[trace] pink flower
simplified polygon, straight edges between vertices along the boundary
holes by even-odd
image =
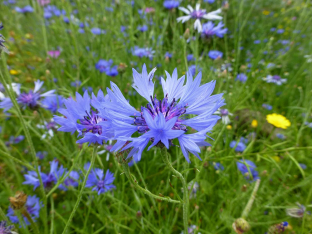
[[[40,5],[43,6],[48,5],[50,2],[50,0],[37,0]]]
[[[54,51],[48,51],[48,55],[52,57],[53,58],[58,58],[61,52],[58,50]]]
[[[155,11],[155,9],[151,7],[147,7],[145,10],[146,13],[154,13]]]

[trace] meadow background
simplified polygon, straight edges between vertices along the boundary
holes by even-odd
[[[181,1],[180,6],[194,5],[200,1],[202,8],[209,12],[221,8],[224,26],[228,30],[221,39],[215,35],[205,39],[194,28],[192,19],[184,23],[178,23],[177,18],[186,14],[176,8],[171,10],[165,8],[162,0],[148,1],[138,1],[54,0],[43,6],[36,1],[21,1],[0,0],[0,20],[4,27],[1,31],[10,54],[1,53],[1,75],[6,82],[20,83],[22,92],[33,89],[35,80],[44,81],[43,88],[47,91],[53,89],[64,98],[75,97],[75,91],[81,94],[86,90],[97,93],[100,88],[105,92],[111,81],[117,84],[132,106],[138,109],[147,103],[132,87],[132,67],[140,72],[144,63],[148,71],[157,66],[154,78],[157,95],[162,96],[160,77],[165,77],[165,70],[171,73],[177,67],[179,77],[187,73],[190,68],[196,74],[200,69],[203,75],[202,84],[216,79],[214,94],[222,93],[226,103],[225,107],[231,114],[229,123],[217,122],[210,135],[215,140],[207,139],[211,147],[202,147],[201,160],[190,155],[191,164],[187,163],[179,147],[171,147],[169,151],[173,165],[178,171],[182,172],[188,183],[196,183],[189,200],[189,226],[195,225],[189,233],[235,233],[231,225],[241,214],[251,195],[255,182],[238,170],[237,161],[244,159],[254,162],[261,182],[253,205],[247,219],[252,229],[247,233],[266,233],[270,226],[287,221],[289,225],[287,233],[312,233],[312,217],[307,211],[298,217],[287,216],[286,209],[296,207],[298,202],[312,211],[312,156],[312,114],[312,87],[311,0],[281,0]],[[85,173],[84,166],[91,158],[93,146],[77,144],[77,133],[73,134],[47,129],[46,125],[50,122],[54,114],[42,107],[36,110],[21,108],[22,121],[18,111],[14,107],[7,111],[0,111],[0,208],[0,219],[12,223],[7,214],[10,206],[9,197],[13,197],[18,190],[30,196],[36,195],[44,205],[34,219],[40,233],[60,234],[68,224],[68,233],[181,233],[183,229],[182,206],[151,198],[131,186],[115,156],[108,151],[109,143],[99,147],[99,154],[94,167],[114,172],[116,188],[100,195],[88,188],[84,189],[82,199],[72,221],[68,222],[81,188],[81,178],[78,186],[71,186],[64,190],[51,186],[42,191],[23,183],[28,170],[39,164],[42,172],[49,173],[51,161],[55,160],[65,168]],[[142,187],[147,187],[151,192],[176,199],[183,194],[180,181],[170,173],[161,159],[159,150],[143,151],[142,160],[129,168]],[[287,129],[276,128],[266,120],[266,116],[273,113],[282,114],[292,123]],[[100,59],[113,60],[110,72],[101,72],[95,68]],[[14,230],[19,233],[36,233],[35,226],[15,223]],[[263,79],[269,75],[277,75],[288,81],[280,85],[268,83]],[[224,54],[215,60],[208,56],[209,51],[219,51]],[[136,52],[136,46],[140,48],[150,48],[141,59]],[[24,13],[15,7],[31,6],[34,11]],[[243,151],[230,146],[232,141],[243,144]],[[243,83],[237,74],[244,74],[247,78]],[[24,131],[22,123],[28,128],[30,139]],[[38,159],[32,157],[33,150],[29,139],[32,143]],[[8,95],[2,86],[1,91],[6,98]]]

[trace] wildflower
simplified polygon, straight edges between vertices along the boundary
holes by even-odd
[[[181,3],[177,0],[166,0],[163,2],[163,6],[167,9],[171,10],[178,7],[180,4]]]
[[[93,169],[89,175],[86,183],[86,187],[93,187],[92,191],[97,191],[98,193],[98,195],[102,193],[108,192],[108,191],[113,189],[117,187],[116,186],[112,184],[115,178],[113,173],[110,172],[109,169],[106,171],[106,173],[104,177],[104,172],[102,169],[96,168],[94,169]]]
[[[17,100],[17,101],[24,109],[28,106],[31,109],[35,109],[39,106],[41,105],[40,100],[44,97],[52,96],[55,94],[53,94],[55,90],[51,90],[42,94],[40,94],[39,90],[40,90],[44,82],[39,80],[35,82],[35,86],[34,90],[31,90],[27,93],[20,93],[19,88],[21,86],[14,87],[16,88],[15,92],[18,93]],[[3,108],[5,112],[6,111],[12,107],[13,105],[10,99],[6,98],[2,100],[0,104],[0,108]]]
[[[304,123],[307,127],[312,128],[312,122],[306,122]]]
[[[50,4],[50,0],[37,0],[38,3],[42,6],[44,6]]]
[[[74,81],[69,84],[73,87],[77,87],[77,88],[81,85],[81,81],[77,81],[79,80],[75,81]]]
[[[64,184],[62,184],[58,187],[60,190],[67,191],[68,187],[78,187],[79,183],[80,174],[76,171],[71,171],[68,176],[69,177],[66,177],[63,183]]]
[[[73,134],[76,130],[79,134],[78,137],[82,136],[82,138],[76,142],[80,144],[88,142],[89,144],[94,143],[102,144],[104,140],[105,141],[109,140],[113,135],[111,131],[109,130],[110,124],[105,117],[105,110],[100,111],[97,109],[101,107],[100,102],[105,102],[106,98],[100,89],[96,97],[92,92],[92,101],[87,91],[86,90],[83,96],[76,92],[76,102],[71,98],[64,100],[65,108],[61,108],[57,111],[66,117],[66,118],[55,116],[54,117],[55,122],[62,126],[57,131],[71,132]],[[92,106],[95,108],[94,110]]]
[[[91,30],[92,34],[96,35],[105,34],[106,32],[106,31],[99,28],[92,28]]]
[[[50,96],[43,99],[41,103],[42,107],[52,112],[52,113],[56,113],[56,112],[59,108],[63,106],[64,98],[60,95],[56,96]]]
[[[43,205],[40,201],[38,197],[35,195],[31,196],[28,196],[27,199],[25,206],[25,208],[28,213],[35,222],[38,217],[39,219],[39,214],[40,210]],[[15,216],[14,211],[11,207],[9,207],[7,215],[11,222],[14,223],[19,223],[19,220],[17,216]],[[28,225],[30,224],[26,216],[24,215],[22,215],[26,225]]]
[[[172,58],[172,53],[166,52],[165,55],[165,59],[169,59]]]
[[[307,59],[307,63],[312,63],[312,55],[306,55],[303,57]]]
[[[291,122],[285,117],[281,115],[273,113],[274,114],[270,114],[266,116],[266,119],[268,122],[269,123],[276,127],[284,129],[287,129],[290,125],[291,127]]]
[[[188,70],[189,73],[193,76],[195,76],[196,72],[197,72],[197,73],[202,71],[202,70],[199,66],[193,65],[191,65]]]
[[[266,77],[262,79],[268,83],[274,83],[278,85],[282,85],[282,84],[287,82],[287,79],[283,79],[279,76],[277,75],[271,76],[273,75],[269,75]]]
[[[220,109],[216,111],[215,114],[219,114],[221,115],[222,123],[227,125],[228,124],[231,122],[229,118],[229,116],[230,116],[234,115],[227,110],[229,109]]]
[[[192,54],[188,54],[187,57],[187,61],[190,62],[191,61],[195,61],[194,55]]]
[[[298,208],[290,208],[286,209],[286,214],[289,216],[296,218],[303,218],[304,215],[306,211],[306,208],[303,204],[302,206],[299,202],[295,203],[297,204]],[[307,214],[310,214],[310,212],[307,212]]]
[[[206,2],[210,4],[214,3],[216,1],[214,0],[204,0],[204,2]]]
[[[138,58],[146,57],[150,59],[152,59],[154,55],[155,51],[150,48],[140,48],[136,46],[133,48],[132,49],[132,54],[135,56],[140,57]]]
[[[255,128],[258,126],[258,121],[255,119],[253,119],[251,125],[254,129]]]
[[[138,26],[137,29],[142,32],[144,32],[148,30],[148,26],[146,25],[141,25],[143,26]]]
[[[202,31],[202,26],[200,20],[204,19],[211,20],[220,20],[223,18],[217,14],[221,13],[221,9],[208,13],[207,14],[205,9],[200,9],[200,5],[199,2],[196,6],[195,11],[190,5],[186,6],[189,8],[179,7],[179,11],[180,10],[187,14],[187,16],[183,16],[176,19],[178,20],[176,21],[184,23],[185,22],[192,18],[193,19],[195,19],[194,28],[195,29],[197,29],[200,34]]]
[[[268,110],[272,110],[273,107],[271,105],[267,104],[262,104],[262,107]]]
[[[24,140],[26,138],[22,135],[20,135],[16,137],[12,136],[10,137],[9,141],[5,143],[7,147],[8,146],[13,144],[17,144]]]
[[[255,180],[259,179],[258,172],[256,170],[256,166],[252,161],[248,160],[241,160],[237,162],[237,167],[240,172],[244,175],[247,180],[257,181]]]
[[[57,181],[65,172],[65,170],[62,165],[58,168],[58,162],[54,160],[55,161],[50,162],[50,172],[47,174],[46,174],[42,172],[40,167],[38,168],[42,179],[43,185],[46,188],[51,188],[52,185],[57,183]],[[25,180],[23,183],[24,184],[31,185],[34,187],[34,191],[40,184],[40,181],[39,181],[37,172],[35,171],[28,171],[28,173],[26,174],[24,174]]]
[[[49,154],[45,151],[38,151],[36,154],[37,157],[42,160],[43,159]]]
[[[276,224],[270,227],[267,233],[268,234],[279,234],[285,232],[286,230],[289,226],[288,222],[281,222],[283,223]]]
[[[113,67],[107,69],[106,74],[109,76],[114,77],[118,75],[118,66],[117,65]]]
[[[214,162],[212,163],[215,170],[219,171],[219,170],[223,171],[224,170],[224,166],[220,163],[218,162]]]
[[[96,63],[95,68],[101,72],[99,73],[107,72],[107,71],[111,66],[113,64],[113,60],[107,60],[109,61],[101,59],[97,62],[99,63]]]
[[[207,23],[203,24],[202,35],[204,37],[209,38],[215,35],[220,38],[223,38],[223,35],[227,32],[227,28],[223,28],[224,26],[225,25],[221,22],[219,22],[217,26],[213,26],[215,25],[213,22],[209,21]]]
[[[15,227],[13,225],[9,226],[7,226],[7,222],[5,221],[0,221],[0,233],[3,234],[18,234],[15,232],[11,230]]]
[[[55,123],[53,119],[49,122],[44,121],[44,124],[43,125],[39,125],[39,124],[35,126],[39,129],[44,129],[45,131],[45,132],[41,137],[41,139],[49,138],[50,140],[54,135],[54,131],[58,130],[57,129],[56,123]]]
[[[237,74],[237,76],[235,80],[242,81],[240,82],[245,83],[246,82],[248,78],[244,73],[239,73],[241,74]]]
[[[216,60],[217,59],[221,59],[223,55],[223,53],[219,51],[214,50],[210,50],[212,51],[209,51],[208,55],[211,59]]]
[[[233,148],[235,147],[235,151],[238,152],[243,152],[245,150],[246,146],[247,145],[244,145],[248,143],[248,139],[247,139],[243,137],[241,137],[239,142],[237,143],[236,141],[232,141],[230,144],[230,147]]]
[[[212,114],[225,103],[221,98],[222,94],[210,96],[215,86],[215,81],[200,86],[201,76],[201,71],[193,81],[193,77],[188,71],[186,85],[183,85],[184,81],[184,76],[179,79],[176,68],[173,72],[172,76],[166,71],[167,79],[161,78],[161,82],[164,95],[164,100],[158,100],[154,95],[154,84],[152,80],[156,69],[155,67],[148,75],[145,64],[143,66],[141,75],[133,68],[133,75],[134,81],[133,88],[143,97],[149,102],[145,107],[141,107],[141,113],[132,107],[124,97],[118,87],[111,81],[111,89],[107,89],[108,95],[111,101],[102,103],[104,108],[109,112],[117,142],[111,150],[116,151],[122,148],[127,141],[132,141],[121,150],[132,148],[127,158],[133,156],[138,162],[141,158],[142,152],[149,142],[153,143],[149,146],[148,150],[160,142],[169,149],[173,139],[178,138],[182,152],[188,162],[190,162],[187,152],[190,152],[200,159],[198,154],[200,151],[199,146],[208,146],[209,144],[205,142],[207,132],[211,130],[220,117]],[[186,134],[188,126],[198,131],[192,134]],[[143,135],[137,138],[130,138],[136,132]],[[196,117],[190,118],[185,118],[190,115],[197,115]]]
[[[15,7],[15,11],[19,13],[30,13],[34,11],[32,7],[29,5],[26,6],[21,8],[19,7]]]
[[[197,233],[198,234],[202,234],[199,232],[195,232],[199,229],[198,228],[196,225],[192,225],[188,227],[188,234],[193,234]],[[183,230],[181,233],[182,234],[184,234]]]
[[[232,127],[231,125],[227,125],[226,127],[229,131],[230,129],[231,131]]]
[[[56,50],[54,51],[48,51],[48,55],[53,58],[58,58],[61,52],[62,51]]]
[[[286,139],[286,136],[280,133],[276,133],[276,137],[282,140]]]
[[[27,199],[27,195],[23,192],[17,191],[19,192],[16,192],[15,196],[9,198],[10,204],[14,211],[15,210],[19,210],[23,209],[26,203]]]

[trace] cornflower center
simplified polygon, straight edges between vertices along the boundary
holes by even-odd
[[[220,109],[220,114],[223,116],[227,116],[229,113],[227,109]]]
[[[167,121],[175,117],[179,117],[183,115],[186,111],[186,106],[181,106],[177,105],[177,103],[174,98],[171,103],[168,103],[168,98],[167,96],[162,100],[158,100],[155,96],[154,100],[151,96],[151,100],[152,104],[148,103],[146,107],[142,107],[142,109],[146,109],[150,113],[153,118],[153,119],[159,114],[163,114],[163,117],[164,115],[166,121]],[[143,116],[143,110],[140,117],[134,117],[134,124],[138,126],[138,131],[139,133],[143,133],[149,130],[149,129]],[[178,118],[172,129],[173,130],[182,130],[187,131],[187,129],[181,122],[182,120]]]
[[[206,14],[206,10],[205,10],[199,9],[201,10],[195,10],[192,12],[191,13],[191,17],[195,19],[199,19],[204,18],[202,17]]]
[[[273,78],[273,80],[278,81],[282,78],[281,77],[277,75],[274,75]]]
[[[37,101],[39,100],[40,96],[40,94],[38,93],[33,93],[33,91],[28,92],[30,93],[23,93],[19,95],[17,99],[19,103],[24,104],[22,105],[27,105],[31,108],[35,108],[37,105]]]
[[[83,131],[84,133],[89,132],[90,132],[101,135],[102,131],[102,127],[99,125],[97,124],[105,120],[98,116],[96,111],[91,110],[90,113],[90,114],[86,111],[87,116],[84,116],[84,119],[80,119],[80,124],[84,126],[84,130]]]
[[[98,189],[104,188],[105,183],[104,180],[99,180],[97,184]]]

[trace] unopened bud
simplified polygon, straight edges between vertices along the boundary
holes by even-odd
[[[23,208],[27,200],[27,196],[24,192],[18,191],[17,191],[14,197],[10,197],[9,199],[11,206],[13,209],[14,210],[19,210]]]
[[[189,39],[190,35],[190,31],[189,28],[187,28],[183,35],[183,36],[185,39]]]
[[[250,230],[250,226],[248,222],[244,219],[243,218],[239,218],[237,219],[236,219],[234,223],[233,222],[232,226],[234,230],[237,234],[242,234]]]
[[[289,229],[289,225],[288,222],[284,222],[277,224],[270,227],[268,230],[267,234],[278,234],[283,233],[287,230],[285,229]]]

